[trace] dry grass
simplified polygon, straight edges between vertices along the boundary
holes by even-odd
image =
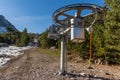
[[[39,48],[40,52],[44,54],[49,54],[53,56],[58,57],[60,56],[60,50],[58,49],[47,49]]]

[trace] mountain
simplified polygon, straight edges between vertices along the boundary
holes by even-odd
[[[9,27],[13,29],[13,30],[17,30],[14,25],[11,24],[13,23],[11,23],[6,19],[5,18],[3,15],[0,15],[0,33],[2,33],[7,32],[6,27]]]

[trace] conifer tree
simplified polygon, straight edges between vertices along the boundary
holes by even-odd
[[[107,54],[106,54],[108,62],[115,63],[117,62],[120,63],[120,8],[119,10],[120,6],[120,0],[105,0],[105,2],[109,8],[109,11],[108,9],[107,13],[105,21],[105,24],[104,22],[105,26],[105,39],[106,37],[105,41],[106,45],[105,43],[105,47]]]
[[[101,22],[97,22],[93,27],[94,28],[93,31],[93,50],[92,50],[94,54],[95,52],[95,57],[100,58],[102,57],[102,59],[105,53],[104,44],[105,40],[104,42],[105,39],[104,34],[104,23],[102,20]]]
[[[27,46],[29,41],[29,38],[26,27],[21,34],[20,45],[23,46]]]
[[[49,48],[54,46],[55,47],[59,47],[57,45],[57,41],[56,40],[47,38],[48,34],[48,30],[46,30],[46,31],[42,33],[39,37],[39,40],[42,48]]]

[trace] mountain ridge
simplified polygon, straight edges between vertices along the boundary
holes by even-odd
[[[0,15],[0,33],[2,33],[7,32],[6,28],[9,27],[16,31],[17,31],[17,30],[14,25],[10,22],[2,15]]]

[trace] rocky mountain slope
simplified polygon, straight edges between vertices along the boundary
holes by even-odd
[[[0,33],[2,33],[6,32],[6,27],[10,27],[14,30],[17,30],[13,24],[11,23],[6,19],[5,18],[3,15],[0,15]]]

